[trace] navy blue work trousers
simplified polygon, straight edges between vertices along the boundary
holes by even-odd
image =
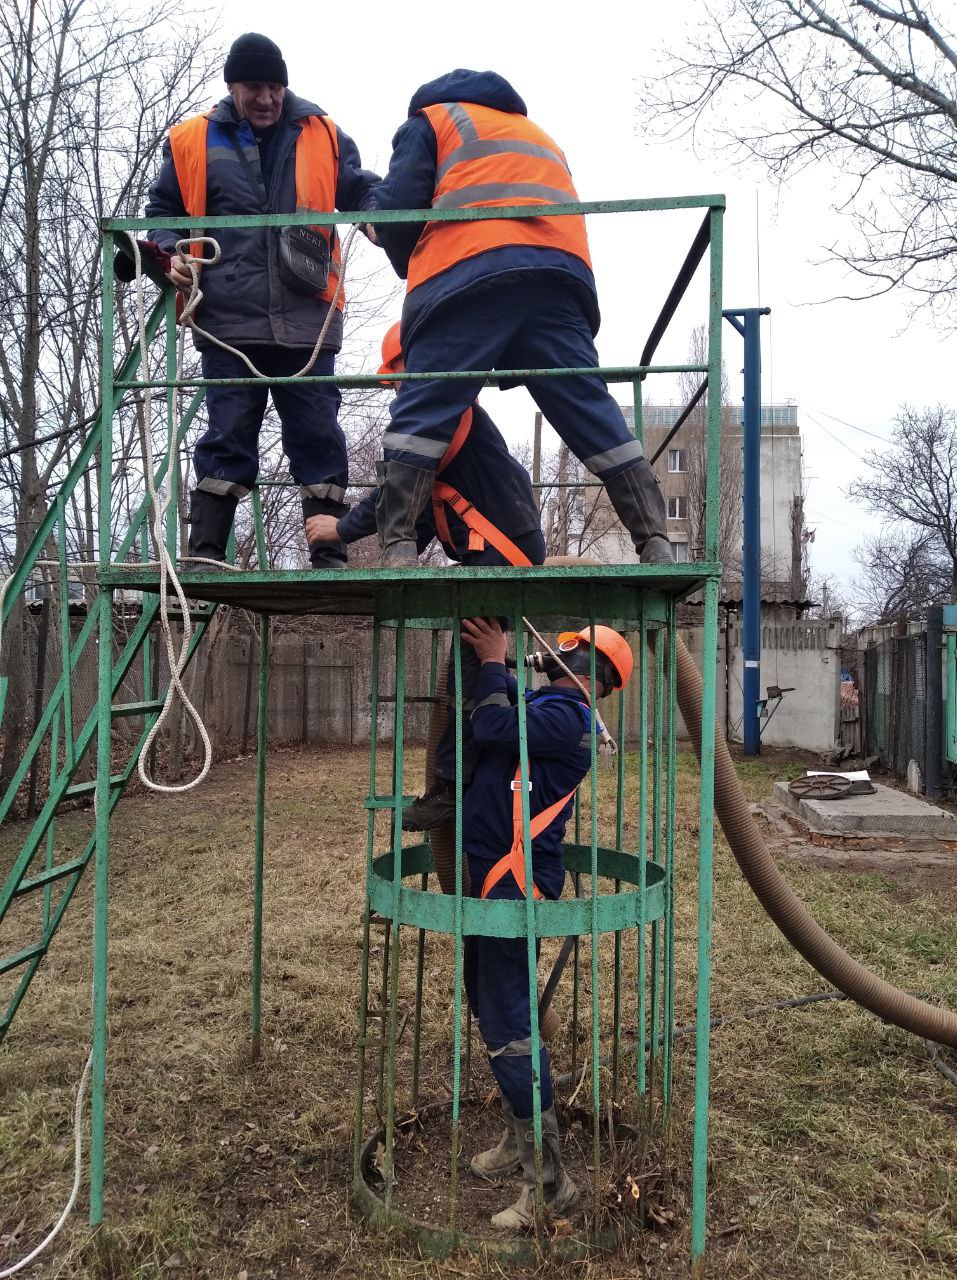
[[[487,1051],[490,1067],[502,1094],[517,1118],[526,1119],[533,1115],[533,1106],[529,971],[526,939],[467,935],[464,941],[463,973],[467,997]],[[540,1053],[541,1108],[547,1111],[553,1101],[549,1051],[542,1045]],[[488,900],[523,900],[523,895],[510,874],[503,877],[490,891]],[[493,864],[469,856],[471,895],[479,898],[485,877]],[[541,947],[536,943],[536,958]]]
[[[587,319],[579,296],[559,279],[500,283],[437,307],[415,330],[404,356],[408,372],[487,370],[514,368],[577,368],[598,366],[598,358]],[[552,426],[589,471],[605,480],[644,457],[640,443],[630,434],[619,407],[598,375],[569,375],[527,380],[526,387]],[[390,406],[391,424],[383,440],[385,460],[396,460],[426,470],[436,468],[462,414],[482,390],[482,378],[409,382]]]
[[[293,479],[317,497],[331,496],[341,504],[348,481],[348,465],[344,434],[338,424],[340,390],[332,384],[213,386],[206,390],[208,428],[195,445],[194,464],[200,489],[243,497],[255,484],[259,469],[258,440],[270,393],[282,426],[282,441]],[[254,345],[243,349],[259,370],[268,376],[287,377],[297,373],[306,363],[310,351],[271,345]],[[201,352],[204,378],[251,378],[248,367],[236,356],[216,348]],[[310,373],[330,376],[334,371],[335,352],[321,350]]]
[[[471,782],[480,751],[474,741],[470,716],[473,704],[475,688],[481,665],[472,646],[463,641],[461,648],[462,686],[462,706],[466,713],[462,723],[462,784],[465,789]],[[448,720],[435,752],[435,773],[449,782],[455,778],[455,718],[457,702],[455,697],[454,654],[450,648],[447,669]],[[542,532],[538,530],[516,537],[503,530],[534,565],[543,563],[546,549]],[[469,552],[463,557],[462,565],[505,565],[510,562],[496,549],[487,544],[483,551]],[[500,623],[505,629],[509,624],[508,618],[500,618]]]

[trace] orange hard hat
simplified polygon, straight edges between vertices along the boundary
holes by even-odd
[[[634,660],[631,648],[624,636],[606,625],[595,625],[594,629],[586,627],[577,632],[563,632],[558,635],[559,652],[572,650],[581,645],[589,645],[594,634],[595,648],[608,660],[618,678],[615,687],[621,689],[627,684],[633,672]]]
[[[379,374],[395,373],[395,364],[402,360],[402,351],[400,339],[400,322],[397,322],[388,329],[383,339],[381,351],[383,362],[378,371]]]

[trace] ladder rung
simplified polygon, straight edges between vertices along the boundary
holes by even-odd
[[[111,705],[111,715],[118,718],[145,715],[161,710],[164,704],[163,700],[153,700],[151,701],[143,701],[123,703],[115,703]]]
[[[43,954],[48,946],[47,941],[41,941],[8,956],[0,958],[0,973],[6,972],[28,962],[35,957]]]
[[[365,808],[370,810],[391,809],[395,808],[395,798],[392,796],[376,796],[374,797],[366,797],[363,803]],[[417,797],[412,795],[402,796],[401,803],[401,807],[406,807],[412,803]]]
[[[47,869],[28,880],[24,880],[13,893],[14,897],[28,893],[83,869],[87,861],[86,857],[80,857],[66,863]]]
[[[71,785],[66,788],[63,798],[72,798],[77,796],[93,794],[95,792],[97,783],[95,779],[90,781]],[[111,776],[110,781],[110,787],[124,785],[127,780],[124,774],[117,776]]]

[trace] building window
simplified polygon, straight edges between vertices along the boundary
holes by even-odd
[[[687,498],[683,495],[669,496],[667,500],[667,514],[669,519],[683,520],[687,518]]]
[[[687,471],[686,458],[686,450],[682,449],[668,449],[668,469],[669,473],[683,473]]]
[[[671,546],[675,562],[678,563],[688,563],[688,546],[687,542],[677,542],[671,541]]]

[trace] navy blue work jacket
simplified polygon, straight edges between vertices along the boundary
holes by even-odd
[[[475,401],[471,429],[465,443],[439,478],[454,488],[509,538],[514,540],[539,528],[539,517],[528,473],[509,451],[507,443],[488,414]],[[375,505],[379,490],[375,489],[338,521],[339,534],[345,543],[352,543],[376,532]],[[468,528],[446,503],[444,508],[453,544],[442,543],[449,559],[460,561],[468,550]],[[420,555],[437,534],[430,501],[415,526]]]
[[[485,874],[511,848],[513,839],[513,793],[511,787],[519,761],[517,683],[502,664],[485,662],[481,667],[475,691],[475,708],[471,716],[474,740],[483,749],[472,782],[463,797],[463,846],[473,869]],[[590,736],[591,712],[581,691],[568,687],[550,687],[526,693],[527,742],[531,776],[530,813],[531,818],[577,788],[591,764]],[[560,897],[565,874],[561,854],[566,824],[573,810],[571,799],[562,812],[532,843],[534,881],[546,897]]]

